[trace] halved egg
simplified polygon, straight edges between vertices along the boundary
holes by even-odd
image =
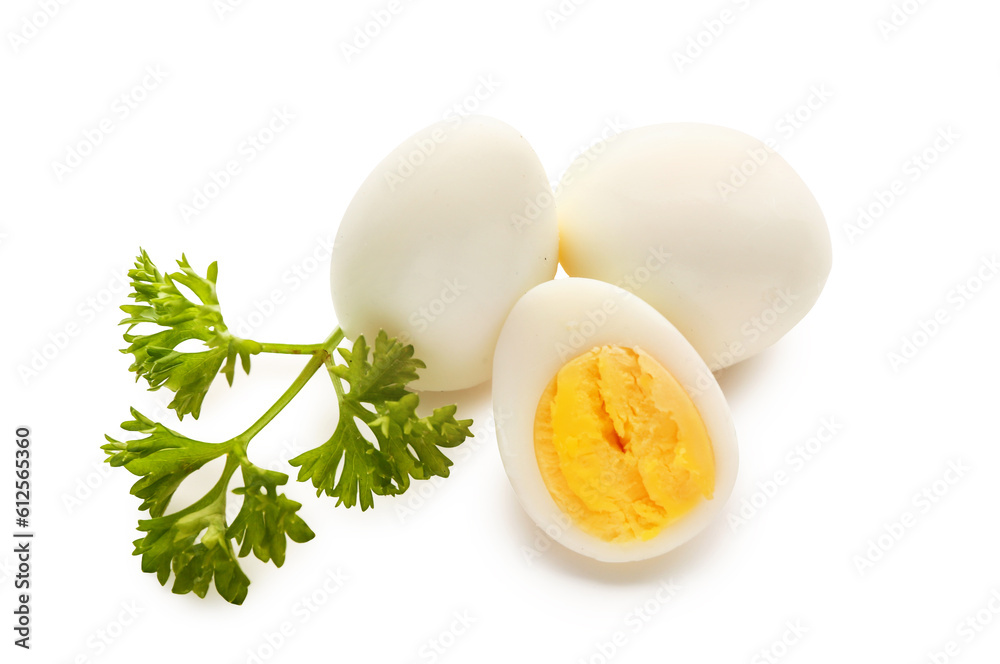
[[[606,562],[636,561],[661,555],[690,540],[716,518],[733,490],[738,464],[736,436],[729,407],[707,364],[675,327],[649,304],[624,289],[605,282],[581,278],[563,278],[534,287],[517,302],[503,326],[494,357],[493,403],[499,447],[504,467],[520,503],[536,524],[561,544],[581,554]]]

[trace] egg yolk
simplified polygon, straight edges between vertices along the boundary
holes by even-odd
[[[545,483],[554,501],[582,530],[605,541],[624,542],[649,539],[693,509],[703,499],[712,499],[715,482],[715,455],[702,418],[686,391],[664,367],[639,348],[605,346],[593,349],[563,366],[542,394],[534,421],[535,455]]]

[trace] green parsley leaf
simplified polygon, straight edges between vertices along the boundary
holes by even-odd
[[[120,307],[129,316],[120,322],[129,326],[123,338],[130,345],[121,351],[135,356],[130,370],[146,380],[152,391],[164,386],[176,393],[169,406],[176,411],[181,420],[186,413],[198,419],[203,400],[216,376],[221,372],[232,386],[238,357],[246,374],[250,369],[250,355],[261,352],[260,344],[236,337],[230,333],[223,320],[216,291],[218,271],[217,263],[210,264],[206,277],[202,277],[193,270],[185,257],[178,261],[180,272],[162,274],[145,251],[140,249],[134,268],[128,272],[133,290],[130,296],[136,303]],[[199,352],[177,351],[178,345],[191,340],[201,341],[209,349]],[[149,334],[133,334],[135,327],[144,324],[150,324],[163,328]],[[184,286],[196,296],[200,303],[193,302],[177,286]]]
[[[213,444],[196,441],[183,436],[147,418],[133,408],[131,412],[134,419],[121,424],[123,430],[148,434],[145,438],[124,442],[120,442],[106,435],[108,443],[102,447],[109,455],[107,462],[114,467],[123,467],[141,478],[131,488],[131,494],[143,499],[140,510],[148,510],[151,516],[157,517],[163,514],[176,490],[187,477],[206,463],[227,453],[228,447],[223,444]]]
[[[242,472],[246,486],[235,489],[234,493],[243,495],[244,501],[240,511],[227,531],[227,535],[243,545],[238,556],[245,557],[251,552],[264,563],[272,559],[277,567],[281,567],[285,561],[286,537],[301,544],[314,538],[314,533],[296,513],[301,507],[300,503],[290,500],[283,494],[277,493],[276,487],[288,482],[288,476],[282,473],[245,465]]]
[[[322,445],[291,460],[291,465],[299,467],[298,481],[311,480],[318,493],[338,498],[337,504],[351,507],[359,503],[364,511],[374,505],[373,495],[398,495],[409,487],[410,479],[428,479],[433,476],[447,477],[452,463],[439,449],[455,447],[470,436],[471,420],[455,420],[455,406],[437,408],[431,416],[420,418],[415,414],[420,397],[407,391],[406,384],[417,378],[417,370],[425,365],[413,357],[413,346],[402,344],[382,331],[377,335],[373,358],[363,336],[356,340],[352,349],[338,348],[346,365],[327,364],[337,392],[339,405],[339,422],[331,438]],[[378,445],[366,439],[358,425],[359,420],[371,431]],[[345,393],[342,383],[347,383],[349,390]]]
[[[142,571],[155,574],[161,585],[166,585],[172,570],[174,574],[173,593],[182,594],[193,591],[203,599],[214,578],[216,588],[220,595],[230,603],[241,604],[246,598],[250,581],[238,564],[225,523],[226,483],[231,475],[230,470],[204,498],[185,510],[170,515],[139,521],[138,530],[147,534],[136,541],[133,555],[142,555]]]
[[[238,439],[221,443],[204,443],[183,436],[131,409],[133,419],[122,423],[123,430],[147,434],[142,438],[122,443],[108,436],[104,449],[112,466],[123,467],[139,477],[130,492],[143,500],[139,510],[148,510],[152,519],[139,520],[138,530],[147,534],[134,542],[134,555],[142,555],[142,571],[156,574],[162,586],[174,572],[173,592],[181,594],[193,591],[203,598],[214,578],[218,593],[231,603],[243,603],[250,582],[239,566],[237,558],[253,554],[264,562],[273,561],[278,568],[284,564],[287,538],[299,543],[311,540],[315,534],[296,513],[302,505],[277,492],[277,487],[288,482],[288,475],[254,466],[246,457],[244,448]],[[191,506],[176,513],[163,516],[174,494],[184,479],[208,462],[226,455],[226,467],[218,483],[201,499]],[[241,469],[245,485],[232,492],[243,496],[243,505],[230,526],[226,522],[226,488],[237,466]],[[238,554],[234,553],[233,540],[243,545]]]

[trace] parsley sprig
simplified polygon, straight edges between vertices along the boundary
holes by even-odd
[[[426,365],[413,357],[413,347],[391,339],[383,331],[378,334],[373,356],[369,361],[369,349],[363,337],[358,338],[351,349],[337,348],[346,364],[334,364],[332,356],[325,361],[338,398],[341,414],[337,428],[329,440],[322,445],[291,460],[291,465],[300,467],[298,481],[311,480],[318,492],[337,498],[339,504],[351,507],[360,502],[363,511],[373,506],[373,495],[397,495],[407,490],[411,478],[421,480],[436,476],[447,477],[451,462],[439,449],[456,447],[470,435],[471,420],[456,421],[454,405],[435,409],[432,415],[420,418],[415,413],[420,397],[406,390],[406,384],[417,378],[417,370]],[[377,448],[363,436],[357,421],[363,422],[378,440]],[[350,387],[345,394],[344,382]]]
[[[129,327],[123,338],[130,345],[121,351],[135,356],[130,369],[136,373],[136,379],[145,378],[153,391],[164,385],[176,394],[170,405],[181,420],[186,413],[198,418],[203,400],[214,379],[220,372],[226,376],[229,386],[233,384],[237,356],[247,374],[250,369],[250,356],[262,351],[261,343],[238,338],[230,333],[223,320],[216,291],[217,263],[210,264],[205,278],[196,274],[184,255],[178,262],[181,271],[162,275],[144,250],[140,250],[133,269],[129,271],[135,304],[120,307],[130,316],[120,322]],[[203,341],[208,350],[196,352],[177,351],[178,345],[193,339]],[[132,334],[133,329],[144,324],[150,324],[163,328],[149,335]],[[199,303],[193,302],[178,288],[178,284],[187,288],[198,298]]]
[[[162,274],[142,249],[130,275],[134,304],[123,305],[126,349],[135,358],[129,369],[148,382],[150,391],[165,387],[176,394],[170,404],[180,420],[187,413],[198,419],[204,399],[216,376],[223,373],[231,387],[238,358],[246,374],[250,372],[250,356],[263,352],[308,355],[310,359],[295,381],[259,419],[242,433],[226,441],[213,443],[193,440],[131,409],[132,419],[121,424],[122,430],[143,436],[125,442],[106,436],[107,462],[139,477],[131,489],[151,518],[139,520],[134,555],[142,556],[142,571],[155,574],[163,586],[173,573],[172,591],[181,595],[192,591],[203,598],[213,583],[221,597],[237,605],[245,600],[250,582],[238,560],[251,554],[280,568],[285,562],[287,539],[300,543],[311,540],[315,534],[297,513],[302,506],[278,491],[288,480],[288,475],[254,465],[246,454],[251,441],[273,420],[319,370],[325,367],[333,383],[339,407],[339,422],[329,440],[289,462],[299,468],[298,481],[311,480],[318,493],[337,498],[337,505],[373,507],[375,495],[396,495],[406,491],[412,480],[447,477],[452,463],[441,450],[457,446],[470,436],[471,420],[456,420],[456,406],[441,407],[422,418],[416,412],[420,398],[406,387],[425,365],[413,356],[414,350],[380,331],[371,350],[362,336],[349,348],[339,348],[345,337],[339,327],[321,344],[303,345],[261,343],[233,336],[224,323],[216,291],[217,263],[210,264],[205,277],[198,275],[183,256],[177,272]],[[220,478],[203,497],[181,510],[165,514],[176,491],[184,480],[210,461],[225,458]],[[239,470],[242,484],[231,492],[243,497],[242,505],[230,523],[227,519],[228,488]],[[179,350],[179,345],[192,339],[202,342],[204,351]],[[374,443],[364,436],[358,422],[370,430]],[[156,328],[145,334],[136,332],[146,323]],[[187,288],[198,300],[191,300],[177,285]]]

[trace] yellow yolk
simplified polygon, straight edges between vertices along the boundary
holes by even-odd
[[[606,541],[622,542],[649,539],[694,508],[703,498],[712,499],[715,482],[715,463],[713,449],[700,414],[687,393],[664,367],[642,350],[605,345],[592,350],[564,365],[542,395],[535,417],[534,436],[536,456],[543,479],[554,501],[581,529]]]

